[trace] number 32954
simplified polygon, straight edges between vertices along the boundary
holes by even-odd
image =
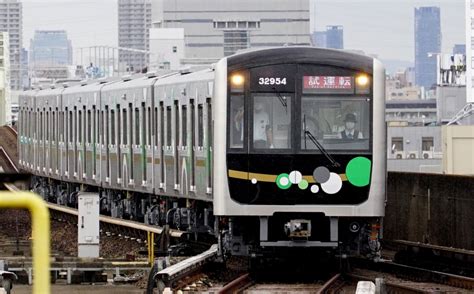
[[[287,81],[287,79],[286,78],[282,78],[264,77],[260,77],[258,81],[259,85],[286,85]]]

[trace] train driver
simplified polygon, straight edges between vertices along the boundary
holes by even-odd
[[[258,149],[267,148],[274,148],[273,143],[272,129],[270,125],[269,115],[264,109],[264,103],[256,102],[254,107],[253,134],[253,144],[254,148]]]
[[[338,134],[340,139],[363,139],[363,135],[360,131],[355,129],[355,125],[357,121],[356,116],[352,113],[347,113],[344,120],[345,127],[343,131],[342,131]]]

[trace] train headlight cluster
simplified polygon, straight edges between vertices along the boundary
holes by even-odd
[[[356,94],[366,94],[370,93],[370,78],[365,74],[360,74],[356,77],[355,82],[356,80]]]
[[[231,85],[231,90],[235,92],[243,92],[245,80],[244,76],[241,74],[235,73],[237,74],[233,74],[230,79]]]

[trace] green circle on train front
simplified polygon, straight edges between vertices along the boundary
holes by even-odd
[[[302,190],[303,190],[307,189],[308,185],[308,181],[304,179],[303,179],[298,183],[298,187]]]
[[[349,182],[353,185],[359,187],[363,187],[368,185],[370,181],[371,171],[371,162],[368,158],[362,157],[356,157],[349,161],[346,167],[346,176]]]
[[[283,173],[277,176],[276,183],[279,188],[285,190],[291,187],[292,183],[291,182],[288,174],[287,173]]]

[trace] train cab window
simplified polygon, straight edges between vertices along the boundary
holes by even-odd
[[[291,96],[282,94],[272,94],[264,95],[260,94],[253,97],[253,103],[252,107],[253,111],[252,116],[252,141],[254,149],[287,149],[291,148],[291,125],[292,102]]]
[[[231,96],[230,103],[230,126],[231,124],[230,132],[231,130],[230,139],[230,148],[243,148],[244,136],[244,131],[245,129],[244,124],[245,120],[244,115],[244,95],[235,95]]]
[[[301,150],[318,150],[317,143],[320,143],[325,149],[332,150],[365,150],[369,149],[369,145],[370,131],[369,127],[370,121],[370,103],[369,99],[336,97],[311,97],[302,97],[301,114]]]

